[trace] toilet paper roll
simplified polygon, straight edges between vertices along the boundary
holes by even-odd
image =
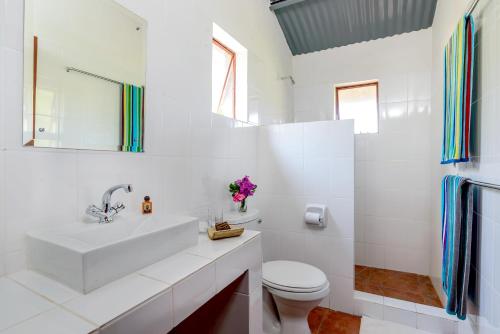
[[[306,212],[305,215],[305,221],[307,224],[318,225],[322,225],[322,222],[320,221],[321,217],[320,213],[312,212]]]

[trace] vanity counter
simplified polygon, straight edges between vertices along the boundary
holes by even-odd
[[[248,284],[240,293],[247,296],[251,304],[249,308],[250,332],[260,333],[260,326],[252,327],[252,323],[261,324],[261,275],[262,257],[260,232],[250,230],[246,230],[241,237],[212,241],[204,234],[199,234],[199,241],[197,245],[151,265],[84,295],[33,271],[28,270],[19,272],[0,278],[0,330],[0,334],[61,333],[166,333],[176,326],[236,279],[247,271]]]

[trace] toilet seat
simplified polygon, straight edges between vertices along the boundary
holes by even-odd
[[[321,300],[327,296],[330,292],[329,283],[327,282],[326,286],[320,290],[312,292],[301,293],[297,292],[292,292],[284,290],[277,289],[266,286],[267,290],[273,295],[287,300],[294,301],[306,301]]]
[[[322,285],[318,287],[304,288],[300,288],[285,286],[273,283],[263,279],[262,283],[263,283],[264,286],[277,290],[285,291],[293,293],[311,293],[323,290],[323,289],[329,285],[328,281],[327,281]]]
[[[329,288],[329,283],[324,273],[316,267],[304,263],[293,261],[271,261],[263,264],[263,283],[266,287],[284,292],[293,293],[311,293],[320,292]]]

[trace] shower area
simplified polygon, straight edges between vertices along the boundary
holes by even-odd
[[[499,2],[491,0],[472,1],[459,1],[460,7],[453,1],[442,1],[430,11],[429,27],[376,40],[334,47],[317,52],[298,54],[293,57],[295,122],[303,122],[342,119],[337,92],[338,87],[366,85],[367,82],[378,84],[376,130],[371,133],[355,133],[354,176],[354,244],[355,264],[353,270],[355,293],[354,313],[386,318],[381,307],[359,310],[356,299],[361,296],[366,301],[386,306],[414,312],[399,318],[403,323],[414,326],[425,312],[439,312],[443,319],[450,320],[443,309],[444,296],[441,286],[441,203],[440,182],[445,174],[464,175],[476,180],[498,183],[498,120],[498,36],[500,29],[498,22]],[[471,12],[476,24],[474,78],[476,84],[472,92],[472,133],[471,137],[472,163],[440,166],[443,135],[443,51],[460,18]],[[473,312],[490,311],[489,298],[478,298],[482,295],[498,296],[497,285],[492,282],[494,262],[492,244],[498,237],[493,223],[498,221],[498,211],[493,209],[498,199],[488,191],[478,190],[484,198],[477,205],[477,222],[474,233],[470,288],[475,296]],[[447,323],[452,329],[457,324]],[[366,109],[359,107],[361,114]]]
[[[326,111],[337,109],[335,87],[355,86],[368,82],[378,82],[376,130],[371,133],[355,133],[355,169],[354,252],[355,256],[354,283],[357,295],[396,299],[417,304],[443,308],[437,288],[440,284],[432,259],[434,243],[433,233],[434,225],[439,223],[433,211],[433,201],[440,184],[434,184],[432,168],[439,169],[439,139],[433,140],[433,132],[441,133],[433,124],[438,122],[432,111],[431,77],[432,69],[432,29],[424,29],[418,31],[377,40],[326,50],[319,53],[294,56],[294,74],[296,83],[294,90],[296,120],[303,121],[339,118],[339,114]],[[364,66],[343,66],[347,63],[360,64]]]
[[[431,208],[432,190],[430,168],[431,151],[430,132],[432,117],[430,109],[430,92],[423,89],[410,95],[420,95],[420,100],[414,100],[407,94],[406,100],[395,102],[380,103],[380,128],[377,134],[356,135],[355,186],[355,290],[361,292],[442,308],[442,303],[434,286],[439,286],[439,282],[432,282],[430,273],[432,250],[431,228],[434,221]],[[425,73],[410,74],[412,81],[424,80]],[[406,85],[406,89],[414,90],[420,89]]]

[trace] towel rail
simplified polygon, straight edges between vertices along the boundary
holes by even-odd
[[[106,77],[102,76],[89,72],[72,67],[66,67],[66,71],[69,73],[70,72],[75,72],[89,76],[96,78],[113,83],[120,85],[124,84],[123,83]]]
[[[482,187],[498,190],[500,190],[500,185],[484,182],[479,181],[467,180],[466,182],[470,184]]]
[[[479,2],[479,0],[473,0],[469,6],[468,7],[467,12],[466,10],[466,15],[471,15],[475,8]]]

